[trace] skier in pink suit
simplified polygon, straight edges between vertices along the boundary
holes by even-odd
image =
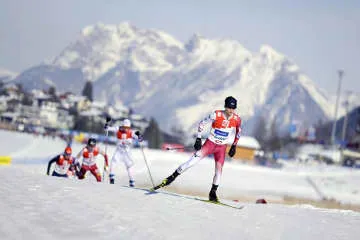
[[[215,166],[215,175],[214,175],[211,189],[209,193],[209,200],[217,202],[218,198],[216,192],[219,185],[226,154],[226,144],[235,128],[235,137],[228,154],[231,158],[235,155],[237,143],[240,137],[241,129],[241,118],[234,112],[237,106],[237,101],[234,97],[230,96],[225,99],[224,110],[215,110],[207,117],[200,122],[198,128],[198,135],[195,142],[194,147],[196,151],[189,160],[178,167],[172,175],[163,180],[161,184],[153,188],[155,190],[161,187],[168,185],[175,180],[176,177],[197,163],[203,158],[210,154],[214,154]],[[212,123],[210,133],[203,146],[202,147],[201,133],[206,125]]]

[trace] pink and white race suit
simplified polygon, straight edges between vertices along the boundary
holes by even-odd
[[[216,110],[200,122],[198,128],[198,137],[201,138],[201,133],[206,125],[212,123],[210,133],[204,144],[201,149],[194,153],[192,157],[189,160],[178,167],[177,172],[181,174],[182,173],[200,161],[201,159],[213,153],[216,166],[215,170],[215,174],[213,180],[213,184],[219,185],[222,172],[222,168],[225,160],[226,148],[226,143],[231,139],[229,139],[233,131],[235,130],[235,137],[232,144],[236,145],[240,137],[241,131],[241,119],[238,115],[234,113],[227,118],[224,110]]]

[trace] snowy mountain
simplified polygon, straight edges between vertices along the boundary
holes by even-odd
[[[75,93],[80,93],[85,84],[83,74],[81,69],[73,68],[66,69],[55,65],[38,65],[40,66],[35,66],[19,74],[14,80],[21,83],[25,89],[47,89],[52,86],[56,87],[57,91],[63,92],[67,91],[71,91]]]
[[[194,132],[194,127],[197,122],[215,108],[222,109],[225,96],[232,95],[238,99],[238,112],[244,120],[244,132],[250,134],[260,116],[264,117],[269,127],[272,121],[276,121],[277,125],[283,129],[287,129],[288,124],[294,119],[308,125],[315,123],[320,119],[327,120],[332,114],[334,108],[326,93],[321,90],[288,58],[267,45],[262,45],[258,52],[250,52],[237,41],[228,39],[209,39],[195,34],[188,42],[184,43],[161,31],[150,29],[140,29],[126,22],[118,25],[110,25],[98,24],[84,28],[74,42],[70,43],[53,61],[51,65],[42,65],[34,67],[20,74],[15,80],[30,88],[45,88],[54,84],[59,91],[71,90],[79,94],[87,80],[93,81],[96,99],[115,103],[120,101],[149,117],[155,117],[165,131],[175,126],[180,127],[190,134]]]

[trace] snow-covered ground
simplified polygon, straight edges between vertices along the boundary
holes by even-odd
[[[146,195],[144,191],[122,187],[128,183],[124,167],[119,165],[117,184],[96,183],[91,174],[83,181],[45,176],[48,159],[65,149],[65,143],[60,140],[33,136],[26,134],[0,131],[1,146],[0,156],[12,155],[12,164],[8,166],[0,166],[0,175],[2,179],[0,186],[0,233],[1,239],[135,239],[308,239],[358,239],[360,235],[360,213],[355,211],[317,208],[307,205],[284,205],[279,203],[284,196],[304,198],[317,200],[323,197],[332,198],[344,203],[360,204],[360,170],[325,166],[302,166],[290,164],[280,170],[225,162],[222,181],[218,191],[220,198],[232,204],[246,206],[239,210],[166,194]],[[205,197],[210,189],[214,165],[212,159],[205,159],[181,176],[166,190]],[[178,165],[189,158],[190,154],[159,151],[145,149],[144,152],[154,180],[157,183],[174,171]],[[135,173],[137,185],[143,187],[150,187],[151,183],[142,153],[140,149],[134,149]],[[245,197],[264,198],[270,203],[266,205],[256,204],[252,201],[244,201]],[[81,144],[73,144],[74,153],[80,150]],[[114,147],[107,147],[109,155],[114,151]],[[99,158],[99,166],[104,161]]]

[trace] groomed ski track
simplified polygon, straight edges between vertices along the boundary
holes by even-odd
[[[0,218],[1,223],[0,232],[2,239],[147,239],[279,239],[356,239],[359,233],[360,214],[352,211],[318,209],[307,205],[299,206],[289,206],[274,204],[261,205],[250,203],[242,203],[245,207],[241,211],[234,209],[181,197],[176,197],[165,194],[144,195],[144,191],[103,183],[96,183],[89,178],[87,182],[74,179],[66,179],[46,176],[38,173],[35,165],[14,165],[0,167],[0,174],[2,181],[0,188],[1,195],[0,202],[1,213]]]

